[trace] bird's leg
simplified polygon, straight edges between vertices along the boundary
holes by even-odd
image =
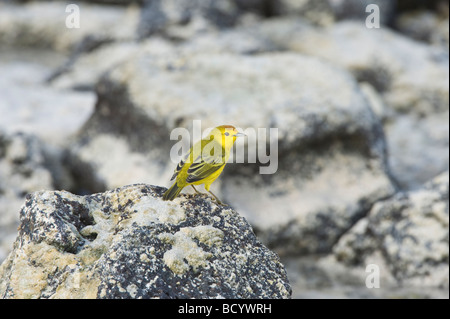
[[[193,186],[192,187],[195,191],[197,194],[203,194],[196,189],[193,185],[192,185],[189,186]]]
[[[222,206],[227,206],[226,204],[222,203],[216,195],[209,190],[207,190],[212,196],[213,194],[213,196],[218,204]]]

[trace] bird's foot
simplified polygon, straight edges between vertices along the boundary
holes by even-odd
[[[229,205],[222,202],[220,200],[215,194],[208,190],[208,191],[214,198],[217,204],[221,206],[229,206]]]

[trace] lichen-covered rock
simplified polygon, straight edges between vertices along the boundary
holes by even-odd
[[[399,193],[390,199],[375,204],[369,215],[360,221],[346,234],[342,237],[334,249],[334,257],[336,261],[347,269],[358,269],[373,262],[385,269],[381,273],[383,283],[399,283],[405,286],[448,288],[449,284],[449,173],[445,172],[437,177],[418,190],[404,193]],[[328,262],[329,268],[333,267],[333,262]],[[364,275],[363,271],[359,273]]]
[[[172,202],[162,201],[161,196],[166,189],[142,184],[124,187],[103,193],[85,196],[77,196],[65,191],[43,191],[29,195],[21,211],[21,223],[13,251],[0,267],[0,296],[6,298],[289,298],[291,292],[284,268],[277,256],[262,245],[256,238],[249,224],[231,208],[219,206],[204,196],[188,196],[184,195]]]
[[[15,238],[19,221],[19,216],[18,212],[27,193],[36,191],[42,189],[53,189],[55,182],[50,170],[46,166],[46,158],[43,145],[39,139],[34,136],[22,133],[10,134],[0,130],[0,262],[5,259]]]

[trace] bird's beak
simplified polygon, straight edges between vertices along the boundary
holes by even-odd
[[[238,133],[232,136],[239,137],[243,137],[247,135],[243,133],[238,132],[240,133]]]

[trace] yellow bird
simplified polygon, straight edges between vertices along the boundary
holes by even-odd
[[[210,186],[219,176],[222,172],[229,158],[231,149],[235,142],[237,137],[246,135],[238,132],[235,127],[228,125],[223,125],[217,127],[212,130],[208,137],[196,143],[185,157],[178,165],[171,179],[176,179],[175,183],[164,193],[163,200],[172,200],[177,197],[183,188],[187,186],[192,186],[196,193],[199,193],[194,186],[204,184],[205,189],[213,196],[220,205],[223,203],[210,191]]]

